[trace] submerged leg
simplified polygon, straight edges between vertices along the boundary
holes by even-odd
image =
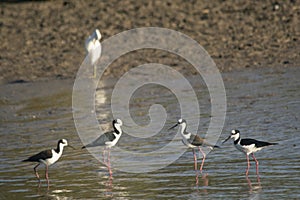
[[[194,158],[194,169],[197,170],[197,157],[194,149],[192,149]]]
[[[107,165],[110,177],[111,175],[112,177],[112,173],[110,159],[110,147],[108,150],[108,155],[107,159],[108,161]]]
[[[250,167],[249,156],[250,155],[246,154],[247,163],[246,176],[248,176],[249,169]]]
[[[199,174],[196,170],[196,186],[198,186],[199,182]]]
[[[201,173],[202,171],[202,170],[206,156],[202,149],[199,147],[198,148],[200,152],[201,152],[203,156],[201,165],[200,170]]]
[[[107,165],[105,157],[106,153],[106,148],[105,146],[102,154],[103,158],[103,162],[106,166]]]
[[[247,184],[248,182],[249,191],[252,192],[252,188],[253,190],[251,181],[248,176],[246,176]]]
[[[48,169],[48,165],[46,163],[46,168],[45,177],[47,181],[47,185],[49,189],[49,180]]]

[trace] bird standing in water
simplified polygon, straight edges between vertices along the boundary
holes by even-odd
[[[34,171],[36,176],[39,181],[39,186],[40,184],[40,179],[39,175],[37,171],[37,167],[41,164],[43,164],[46,166],[45,179],[46,177],[48,188],[49,186],[49,182],[48,167],[58,161],[58,160],[62,155],[64,147],[68,146],[74,149],[74,147],[70,146],[67,141],[66,139],[62,139],[58,141],[57,148],[55,149],[50,149],[42,151],[39,153],[32,156],[27,159],[23,160],[23,162],[38,162],[38,164],[34,167]]]
[[[182,119],[179,119],[177,123],[169,129],[172,129],[178,126],[180,127],[180,132],[182,136],[182,142],[187,146],[190,148],[192,148],[194,157],[194,166],[196,171],[197,169],[197,157],[194,149],[197,148],[198,148],[199,152],[201,152],[203,156],[201,165],[199,170],[202,172],[203,167],[206,156],[206,155],[202,149],[201,150],[201,146],[207,146],[213,149],[214,148],[219,148],[219,146],[213,145],[209,143],[204,139],[195,134],[190,133],[186,131],[187,127],[187,123],[186,120]]]
[[[103,160],[105,155],[106,150],[108,150],[107,161],[107,166],[110,174],[111,176],[112,172],[110,165],[110,148],[116,145],[120,138],[122,134],[122,131],[121,127],[123,124],[123,123],[120,119],[116,119],[112,121],[113,128],[114,130],[110,132],[107,132],[100,136],[94,141],[93,142],[82,147],[82,149],[92,147],[100,146],[104,146],[105,147],[103,153]]]
[[[240,131],[238,130],[233,130],[232,129],[231,134],[223,143],[224,143],[230,139],[232,138],[234,141],[234,146],[240,151],[246,154],[247,163],[246,176],[248,176],[248,174],[250,166],[249,156],[251,153],[254,160],[255,160],[256,166],[256,174],[259,175],[258,168],[259,163],[258,162],[254,155],[255,152],[259,151],[265,147],[278,144],[279,143],[271,143],[262,141],[254,140],[256,139],[247,138],[241,139],[240,136]]]

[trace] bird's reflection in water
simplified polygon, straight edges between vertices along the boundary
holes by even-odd
[[[39,196],[43,198],[43,199],[47,199],[62,200],[69,199],[69,197],[63,196],[62,193],[68,193],[72,192],[72,190],[62,189],[57,189],[52,191],[48,189],[50,188],[44,189],[40,189],[42,188],[38,187],[37,194]]]
[[[105,196],[108,197],[113,197],[113,178],[112,173],[110,174],[109,175],[106,182],[105,183]]]
[[[199,188],[200,189],[201,188],[202,189],[201,192],[202,192],[206,194],[208,193],[207,188],[207,187],[209,183],[208,174],[206,173],[198,173],[196,170],[196,185],[197,191],[199,191],[200,192]],[[201,179],[199,181],[199,175]]]
[[[109,176],[113,177],[112,176],[112,172],[110,158],[110,148],[104,148],[102,156],[103,156],[103,162],[105,166],[106,164],[107,170],[108,168]]]
[[[262,192],[262,188],[260,180],[260,178],[257,174],[257,179],[256,177],[257,183],[253,184],[252,183],[249,177],[247,176],[246,175],[246,180],[248,185],[249,193],[250,194],[249,199],[260,199],[260,193]]]
[[[38,182],[37,186],[37,190],[36,191],[37,195],[42,196],[47,193],[49,193],[50,188],[49,185],[46,187],[41,187],[44,185],[40,182]]]
[[[101,191],[103,191],[105,197],[113,197],[113,172],[111,166],[110,161],[108,157],[110,156],[109,150],[105,149],[103,152],[103,162],[104,166],[102,165],[100,170],[98,173],[98,175],[101,181],[100,180],[100,185],[104,186],[105,187],[101,187]],[[108,172],[108,173],[103,169],[107,168]]]

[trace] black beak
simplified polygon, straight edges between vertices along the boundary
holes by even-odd
[[[222,142],[222,144],[223,144],[231,138],[231,134],[227,139]]]
[[[178,123],[168,129],[169,130],[170,130],[178,126]]]
[[[70,145],[66,146],[69,147],[73,149],[74,150],[76,149],[72,146]]]

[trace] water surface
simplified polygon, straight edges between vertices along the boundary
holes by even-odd
[[[206,160],[203,173],[198,173],[193,170],[193,161],[191,149],[187,151],[174,162],[162,169],[146,173],[131,173],[119,171],[120,166],[114,161],[121,157],[113,148],[111,152],[113,176],[110,177],[105,166],[96,159],[86,150],[80,150],[82,144],[74,126],[71,106],[72,80],[62,80],[47,82],[1,85],[0,109],[1,113],[0,158],[0,199],[104,199],[108,198],[125,199],[172,199],[280,199],[284,198],[299,199],[300,167],[299,128],[300,106],[300,70],[297,68],[275,69],[246,70],[222,74],[226,88],[227,98],[227,116],[223,132],[219,139],[219,144],[227,137],[232,129],[239,129],[243,137],[247,137],[280,143],[255,154],[260,163],[260,181],[255,174],[254,161],[251,165],[250,174],[248,178],[244,175],[246,164],[245,156],[234,148],[231,141],[221,147],[209,153]],[[170,91],[165,88],[150,85],[137,91],[130,107],[130,111],[133,118],[139,125],[147,125],[150,119],[148,115],[149,107],[154,103],[162,105],[168,113],[168,119],[163,129],[157,134],[150,138],[138,139],[125,133],[121,139],[118,147],[131,151],[149,152],[162,147],[174,137],[167,130],[176,120],[180,114],[178,103]],[[39,189],[33,171],[34,164],[19,162],[31,155],[49,147],[55,147],[59,138],[67,138],[76,150],[66,149],[61,160],[51,167],[49,173],[51,186],[48,191],[45,180]],[[108,102],[116,80],[100,83],[96,96],[96,113],[103,130],[109,130],[112,116]],[[199,129],[202,137],[209,126],[210,112],[210,101],[205,84],[199,77],[192,75],[189,79],[197,93],[201,112]],[[40,176],[44,178],[44,167],[39,167]],[[189,107],[191,114],[190,118],[199,118],[193,114],[193,109]],[[144,162],[149,158],[145,157],[139,161]],[[197,128],[190,124],[189,129]],[[172,152],[165,152],[172,157]],[[127,164],[131,165],[130,158]],[[179,140],[177,145],[182,145]]]

